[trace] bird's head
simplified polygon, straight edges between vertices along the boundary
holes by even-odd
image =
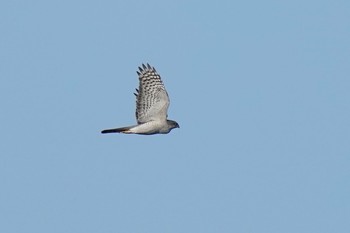
[[[175,121],[171,120],[167,120],[168,125],[170,129],[170,130],[176,128],[180,128],[179,124]]]

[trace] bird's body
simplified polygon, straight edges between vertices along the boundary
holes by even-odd
[[[136,113],[137,125],[112,129],[103,130],[102,133],[114,133],[137,134],[147,135],[158,134],[167,134],[174,128],[180,128],[177,122],[167,119],[167,112],[170,102],[168,95],[160,76],[156,71],[154,67],[152,67],[148,64],[147,65],[142,64],[142,69],[140,66],[138,71],[139,79],[139,89],[136,89],[136,93],[134,93],[136,97]]]
[[[170,132],[173,126],[178,127],[173,123],[174,121],[163,123],[165,122],[151,121],[149,122],[144,123],[137,125],[131,126],[118,128],[112,129],[103,130],[102,133],[115,133],[136,134],[149,135],[156,134],[166,134]],[[171,120],[166,120],[169,121]]]

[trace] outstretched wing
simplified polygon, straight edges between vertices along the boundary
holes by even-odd
[[[160,76],[155,69],[148,64],[146,65],[142,64],[142,67],[139,67],[139,71],[136,72],[139,76],[139,89],[136,89],[136,93],[134,93],[136,97],[136,119],[139,124],[154,120],[166,120],[167,116],[167,112],[169,105],[170,101],[167,93]]]

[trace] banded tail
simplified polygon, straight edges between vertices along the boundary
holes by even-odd
[[[129,130],[133,127],[120,127],[122,128],[108,129],[101,131],[102,134],[113,133],[132,133]]]

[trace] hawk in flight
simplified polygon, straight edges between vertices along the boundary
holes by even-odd
[[[175,128],[179,128],[179,124],[175,121],[167,119],[167,112],[170,102],[167,92],[160,76],[155,69],[148,64],[142,64],[137,73],[139,77],[139,87],[134,94],[136,97],[136,113],[137,125],[112,129],[107,129],[102,131],[103,134],[108,133],[142,134],[143,135],[162,134],[166,134]]]

